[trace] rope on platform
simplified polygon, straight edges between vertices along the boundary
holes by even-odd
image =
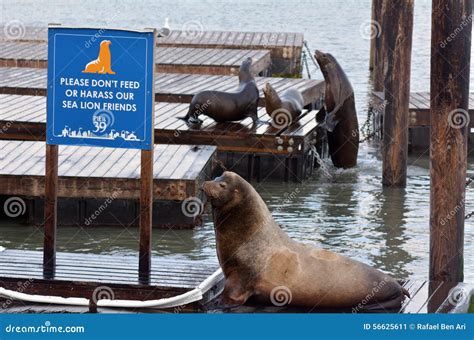
[[[146,301],[134,300],[116,300],[102,299],[96,302],[97,307],[126,308],[170,308],[184,305],[201,300],[204,294],[218,282],[223,274],[220,268],[207,278],[193,290],[174,297]],[[36,303],[41,303],[89,307],[91,300],[84,298],[67,298],[56,296],[33,295],[17,292],[0,287],[0,296],[15,300]]]

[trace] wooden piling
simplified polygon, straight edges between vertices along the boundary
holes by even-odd
[[[371,29],[371,36],[370,53],[369,70],[373,71],[375,66],[376,50],[376,40],[380,37],[381,33],[381,16],[382,0],[372,0]]]
[[[384,94],[386,102],[383,124],[383,143],[382,147],[383,161],[383,185],[387,186],[406,187],[406,176],[408,149],[408,119],[410,88],[410,72],[414,0],[397,0],[383,6],[385,11],[390,11],[390,15],[384,15],[382,32],[386,51],[386,69],[384,81]]]
[[[471,45],[472,15],[472,0],[433,0],[432,5],[431,73],[431,105],[430,117],[431,121],[430,146],[430,263],[429,280],[446,281],[463,281],[463,257],[466,171],[467,163],[467,141],[469,117],[467,113],[468,107]]]
[[[370,69],[373,70],[372,77],[373,75],[373,89],[378,92],[383,91],[385,56],[385,50],[383,42],[384,33],[383,30],[383,20],[385,16],[389,15],[388,8],[388,2],[385,0],[373,0],[372,7],[372,19],[371,23],[372,29],[370,59]]]
[[[58,146],[46,144],[46,151],[45,182],[44,218],[44,242],[43,265],[43,274],[46,279],[50,279],[54,277],[55,273],[56,255],[57,214],[58,172]]]

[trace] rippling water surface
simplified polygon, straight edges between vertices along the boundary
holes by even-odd
[[[429,155],[410,156],[407,189],[384,189],[381,185],[381,162],[376,147],[364,143],[360,151],[358,168],[342,172],[328,164],[333,180],[328,180],[323,174],[317,173],[305,184],[254,183],[277,220],[293,238],[358,259],[392,273],[396,276],[426,279],[428,275],[429,229]],[[331,52],[340,62],[354,85],[360,124],[365,120],[370,86],[368,67],[369,41],[361,32],[370,20],[371,0],[267,1],[179,1],[175,0],[149,1],[47,1],[1,0],[0,21],[19,20],[27,24],[46,24],[50,22],[77,25],[131,27],[160,27],[168,17],[172,28],[181,29],[187,22],[196,21],[206,30],[289,31],[303,32],[311,48]],[[59,228],[58,245],[59,250],[116,254],[137,254],[137,229],[87,228]],[[192,231],[154,230],[154,251],[155,255],[196,259],[215,259],[215,241],[212,223],[208,215],[205,225]],[[411,91],[429,91],[429,68],[431,0],[417,0],[415,6]],[[42,246],[42,231],[34,227],[8,225],[0,227],[0,246],[39,250]],[[465,281],[474,282],[473,219],[465,222]],[[474,211],[474,187],[467,190],[466,212]],[[321,74],[313,67],[313,77],[322,78]],[[468,168],[474,170],[473,162],[470,158]],[[471,63],[471,80],[474,73],[474,67]]]

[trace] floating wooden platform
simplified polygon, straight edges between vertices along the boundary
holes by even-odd
[[[219,268],[219,263],[211,261],[173,260],[153,257],[150,283],[145,285],[139,282],[137,272],[138,258],[131,256],[119,256],[58,252],[57,257],[56,275],[54,279],[44,279],[42,267],[42,252],[25,250],[9,250],[0,251],[0,287],[29,294],[91,298],[100,291],[114,299],[149,300],[175,296],[193,289]],[[403,280],[402,284],[410,294],[410,298],[406,298],[400,309],[385,310],[381,309],[372,312],[385,313],[423,313],[448,312],[445,302],[449,292],[456,283],[431,282],[420,280]],[[163,310],[163,312],[211,312],[256,313],[353,313],[353,309],[341,309],[262,306],[249,301],[246,305],[229,309],[225,309],[217,304],[215,298],[221,290],[225,281],[223,274],[211,289],[205,293],[202,301],[179,307]],[[83,313],[88,311],[87,307],[56,306],[16,302],[0,298],[0,306],[6,306],[0,311],[4,313],[47,312],[64,312]],[[159,309],[132,309],[124,310],[99,308],[98,312],[146,312],[159,311]]]
[[[61,146],[59,156],[59,181],[58,196],[66,199],[59,202],[58,217],[59,225],[138,225],[137,204],[140,192],[140,150],[68,146]],[[189,228],[201,222],[200,216],[188,216],[183,213],[182,203],[185,199],[192,198],[203,200],[203,194],[200,189],[204,180],[210,179],[216,150],[215,146],[167,145],[155,145],[154,172],[154,225],[164,227]],[[42,202],[38,198],[44,198],[45,143],[41,142],[1,140],[0,145],[0,194],[7,196],[18,196],[29,198],[27,213],[25,217],[27,223],[43,224],[43,215]],[[89,218],[108,199],[105,210],[93,219]]]
[[[156,100],[166,102],[190,103],[195,94],[204,90],[235,91],[238,86],[238,76],[181,74],[157,73],[155,79],[155,86]],[[5,68],[0,68],[0,93],[5,94],[35,95],[46,96],[47,76],[47,70],[35,68],[20,68],[9,67]],[[322,98],[324,91],[324,81],[313,79],[299,79],[268,77],[256,77],[256,81],[257,85],[260,90],[260,96],[259,105],[264,107],[263,85],[267,82],[274,86],[276,91],[280,93],[289,88],[294,88],[300,91],[303,96],[305,106],[317,102]]]
[[[167,73],[211,74],[214,75],[238,75],[239,69],[242,61],[249,57],[253,59],[253,65],[252,69],[254,74],[268,75],[271,63],[270,51],[266,50],[207,49],[203,48],[164,47],[156,47],[156,72]],[[0,67],[14,67],[47,68],[47,44],[43,42],[24,42],[0,41]]]
[[[430,133],[429,135],[430,117],[430,96],[429,92],[414,92],[410,94],[409,111],[409,141],[411,150],[425,150],[429,147]],[[374,113],[374,128],[381,131],[384,111],[384,92],[372,92],[372,101],[371,105]],[[474,128],[474,93],[470,93],[469,107],[470,125],[469,123],[470,128]],[[474,138],[470,137],[470,144],[474,144]]]
[[[237,123],[217,123],[209,117],[202,117],[204,121],[201,126],[188,125],[177,117],[185,115],[188,108],[186,104],[160,102],[155,104],[155,142],[166,144],[191,144],[216,145],[218,152],[218,157],[227,167],[247,178],[256,180],[271,179],[285,181],[301,181],[308,177],[312,174],[314,166],[314,155],[312,147],[320,141],[322,134],[317,134],[318,129],[315,119],[315,111],[305,112],[297,122],[292,122],[291,126],[280,126],[272,125],[271,119],[266,113],[265,108],[260,108],[258,113],[260,121],[258,127],[254,128],[250,118]],[[0,95],[0,139],[8,139],[41,141],[45,140],[46,104],[46,98],[37,96]]]
[[[26,294],[51,295],[66,297],[80,297],[91,299],[96,289],[101,290],[105,296],[110,296],[114,299],[143,300],[151,300],[177,296],[195,288],[203,281],[217,270],[219,266],[218,262],[183,260],[171,260],[153,256],[150,283],[142,285],[138,279],[138,257],[128,256],[119,256],[57,252],[55,279],[44,279],[43,274],[43,253],[38,251],[14,250],[0,251],[0,286],[10,290],[19,291]],[[223,274],[214,287],[205,293],[203,301],[193,303],[183,307],[178,307],[180,312],[198,311],[202,310],[205,303],[213,299],[223,285],[224,279]],[[23,312],[43,307],[43,311],[51,311],[52,305],[36,305],[0,301],[0,306],[5,305],[3,312],[8,312],[10,308],[15,312]],[[88,308],[76,308],[72,311],[81,312],[86,312]],[[67,306],[52,306],[68,312]],[[146,311],[141,309],[137,310],[129,310],[129,312]],[[172,307],[168,312],[174,312]]]
[[[157,46],[170,47],[218,48],[233,49],[245,49],[270,50],[272,61],[272,72],[279,74],[299,75],[301,64],[302,51],[304,39],[302,33],[278,32],[241,32],[219,31],[196,31],[191,33],[187,30],[178,30],[172,29],[168,36],[158,37],[157,42]],[[29,26],[24,28],[23,33],[13,38],[5,35],[3,31],[0,32],[0,40],[7,41],[19,41],[30,42],[47,41],[47,26]]]

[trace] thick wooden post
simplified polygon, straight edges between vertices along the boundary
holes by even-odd
[[[383,143],[382,147],[383,163],[383,185],[402,187],[406,186],[406,176],[408,149],[408,119],[410,88],[410,73],[412,38],[414,0],[397,0],[390,2],[390,14],[384,17],[382,32],[386,51],[386,69],[384,83],[384,94],[386,102],[383,124]]]
[[[140,240],[139,249],[139,278],[142,283],[148,283],[149,281],[151,270],[151,247],[152,225],[153,186],[153,155],[154,150],[141,150],[141,187],[140,204],[139,227]]]
[[[379,47],[376,43],[377,39],[380,39],[381,33],[381,28],[382,0],[372,0],[371,28],[372,29],[371,36],[370,53],[369,70],[373,71],[376,64],[376,60],[377,48]]]
[[[371,57],[373,65],[373,90],[379,92],[383,91],[384,85],[384,74],[386,62],[386,50],[383,42],[384,34],[383,30],[384,26],[383,23],[386,16],[390,15],[388,9],[390,8],[388,0],[373,0],[372,7],[372,25],[374,32],[372,33],[371,50]],[[378,30],[377,35],[375,30]]]
[[[472,16],[472,0],[433,0],[432,5],[431,71],[431,106],[430,117],[431,121],[430,142],[430,263],[429,280],[446,281],[463,281],[463,256],[465,208],[464,204],[467,160],[467,137],[469,125],[468,106],[470,67]]]
[[[58,146],[46,144],[45,186],[44,213],[44,240],[43,263],[43,276],[48,279],[53,278],[55,274],[56,254],[57,215],[57,201],[58,179]]]

